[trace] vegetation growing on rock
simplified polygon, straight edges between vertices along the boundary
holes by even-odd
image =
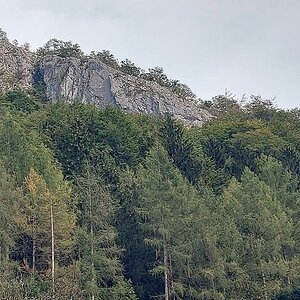
[[[275,299],[299,299],[300,273],[300,176],[299,109],[287,111],[277,108],[272,101],[253,96],[245,103],[228,94],[216,96],[210,101],[202,101],[201,106],[218,117],[206,118],[202,127],[188,127],[169,116],[135,114],[129,109],[125,112],[115,107],[99,107],[78,101],[69,104],[63,98],[51,103],[45,103],[43,84],[31,91],[26,71],[19,79],[19,89],[13,89],[17,81],[7,88],[7,78],[15,72],[5,68],[0,87],[7,90],[0,97],[0,299],[76,299],[149,300],[155,298],[168,300]],[[178,83],[170,81],[161,68],[154,68],[145,73],[128,60],[119,63],[108,51],[90,55],[131,75],[128,81],[143,77],[169,88],[178,88]],[[42,56],[55,55],[56,60],[78,67],[74,62],[83,56],[78,44],[53,40],[37,52]],[[127,83],[114,90],[132,96],[133,103],[137,96]],[[6,35],[0,30],[0,47],[8,43]],[[14,51],[22,55],[28,50],[13,46]],[[40,71],[27,68],[44,78]]]

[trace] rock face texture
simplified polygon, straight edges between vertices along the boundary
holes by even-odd
[[[59,98],[69,102],[79,101],[96,105],[100,107],[108,105],[117,106],[128,112],[161,115],[168,114],[190,126],[200,126],[205,122],[212,117],[207,111],[200,109],[196,102],[191,100],[182,99],[173,93],[167,88],[163,87],[156,83],[125,74],[104,64],[99,60],[88,58],[62,58],[53,56],[45,57],[42,61],[38,61],[34,54],[22,48],[13,45],[3,39],[0,39],[0,92],[6,91],[18,87],[24,89],[30,88],[37,80],[44,85],[47,101],[55,101]]]
[[[64,59],[56,57],[47,57],[42,63],[41,68],[43,71],[43,79],[45,83],[47,99],[51,101],[61,98],[71,101],[79,100],[86,103],[96,104],[98,106],[115,105],[128,112],[145,113],[157,115],[162,115],[169,114],[189,125],[200,126],[211,117],[209,113],[199,108],[195,101],[182,99],[167,89],[154,82],[150,82],[133,76],[128,75],[107,66],[98,60],[72,58]]]
[[[10,90],[14,88],[28,89],[32,86],[33,80],[32,76],[35,58],[35,55],[31,52],[22,47],[18,47],[12,44],[5,38],[0,38],[0,92],[4,92]]]

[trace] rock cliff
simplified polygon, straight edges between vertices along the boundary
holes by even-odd
[[[0,92],[4,92],[11,89],[15,88],[28,89],[32,86],[33,80],[32,75],[35,62],[35,56],[33,53],[22,47],[19,47],[10,43],[7,38],[0,38]]]
[[[60,99],[64,99],[69,102],[80,101],[101,106],[112,105],[117,106],[124,110],[129,112],[159,115],[169,114],[189,125],[200,126],[206,121],[210,119],[211,115],[206,111],[200,108],[195,101],[180,98],[165,87],[163,87],[156,83],[125,74],[106,65],[99,60],[84,57],[82,58],[64,58],[53,56],[49,56],[38,61],[35,55],[29,51],[21,47],[14,46],[5,39],[0,39],[0,91],[3,92],[18,87],[24,89],[28,89],[38,80],[43,83],[47,101],[53,101]]]

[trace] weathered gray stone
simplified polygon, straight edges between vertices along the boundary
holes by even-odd
[[[115,100],[111,90],[110,75],[109,68],[99,61],[86,59],[79,59],[71,58],[65,59],[57,57],[46,57],[43,61],[40,67],[43,71],[44,75],[44,80],[46,87],[46,91],[47,99],[51,101],[62,98],[71,101],[78,100],[87,103],[98,105],[96,106],[115,105]]]
[[[4,92],[16,88],[27,89],[31,87],[33,82],[32,75],[35,57],[33,53],[21,47],[16,46],[12,44],[5,38],[0,38],[0,92]]]
[[[168,88],[163,87],[156,83],[125,74],[104,64],[99,60],[88,58],[63,58],[52,56],[47,57],[38,63],[34,54],[20,47],[17,47],[11,44],[5,39],[0,39],[0,92],[6,91],[18,87],[24,89],[30,88],[33,84],[34,70],[39,69],[43,79],[45,86],[46,97],[48,101],[55,101],[59,98],[69,102],[79,101],[96,105],[100,107],[110,105],[117,106],[127,112],[140,113],[144,113],[156,115],[163,115],[168,114],[182,121],[187,125],[200,126],[212,117],[207,111],[200,109],[198,105],[194,100],[182,99],[173,93]]]
[[[206,111],[200,108],[195,101],[180,98],[168,89],[154,82],[150,82],[133,76],[128,75],[107,66],[101,62],[93,59],[85,59],[71,58],[65,59],[54,57],[48,57],[43,61],[44,79],[46,86],[46,92],[48,100],[55,100],[62,97],[68,101],[73,101],[78,100],[87,103],[95,104],[99,106],[110,105],[116,105],[128,112],[145,113],[157,115],[162,115],[169,114],[189,125],[200,126],[206,121],[210,119],[211,115]]]

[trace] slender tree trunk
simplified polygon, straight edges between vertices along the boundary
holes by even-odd
[[[36,270],[36,222],[34,217],[32,216],[31,215],[32,224],[31,228],[32,232],[32,273],[34,274]]]
[[[95,283],[94,268],[94,253],[93,236],[93,230],[92,219],[91,221],[90,229],[91,239],[91,256],[92,260],[91,264],[92,270],[92,282]],[[95,298],[94,294],[92,294],[91,299],[94,300]],[[91,214],[91,210],[90,208],[90,212]]]
[[[89,181],[88,183],[88,187],[89,205],[89,210],[90,228],[91,246],[91,264],[92,278],[92,282],[95,283],[94,268],[94,242],[93,223],[92,204],[92,198],[90,186]],[[89,172],[89,166],[87,166],[87,169],[88,179],[90,179]],[[91,295],[91,300],[94,300],[95,298],[94,294]]]
[[[164,279],[165,295],[165,300],[169,300],[169,286],[168,269],[168,261],[167,250],[166,243],[164,244],[163,253],[164,269]]]
[[[287,250],[283,249],[283,256],[286,263],[287,265],[288,263],[288,261],[286,251]],[[288,272],[287,279],[287,285],[291,285],[291,282],[289,273]]]
[[[187,271],[188,281],[189,297],[191,297],[191,274],[190,265],[190,261],[188,258],[187,263]]]
[[[36,268],[36,243],[35,234],[33,234],[32,241],[32,271],[34,275]]]
[[[55,248],[54,231],[54,225],[53,208],[53,203],[51,198],[50,214],[51,216],[51,253],[52,271],[52,295],[54,298],[55,288],[55,251],[54,253]]]
[[[173,274],[172,261],[171,255],[169,253],[168,257],[169,271],[169,294],[170,294],[172,294],[173,294],[174,288]],[[171,295],[170,296],[171,299],[175,299],[175,294],[172,298]]]
[[[265,300],[268,300],[268,297],[266,283],[266,278],[264,272],[262,272],[263,285],[264,289],[264,296]]]

